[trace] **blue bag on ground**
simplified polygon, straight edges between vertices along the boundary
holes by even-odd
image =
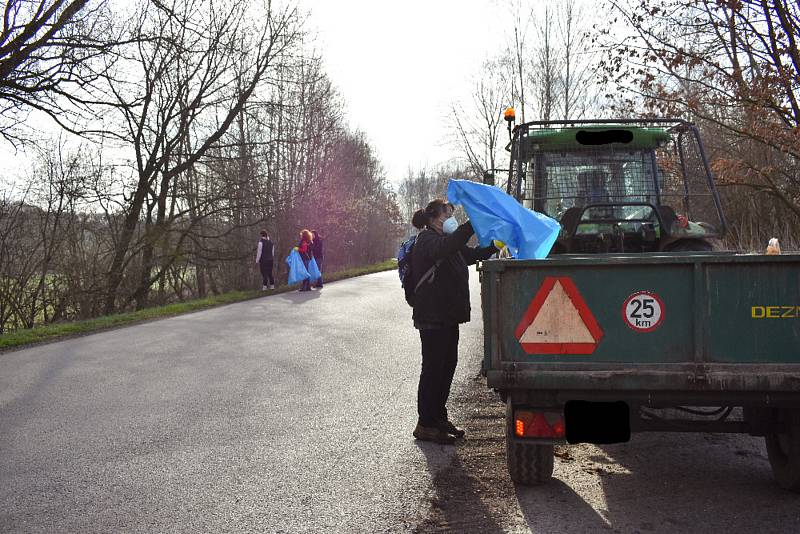
[[[489,246],[494,239],[504,242],[513,256],[518,259],[542,259],[548,255],[560,232],[560,225],[556,220],[524,207],[512,197],[496,187],[466,180],[450,179],[448,186],[447,198],[451,203],[463,206],[472,224],[481,246]]]
[[[322,275],[320,269],[319,271],[318,265],[314,257],[309,262],[307,270],[308,273],[312,282],[320,279]]]
[[[288,282],[290,285],[302,282],[310,277],[308,272],[298,251],[293,249],[286,260],[289,270],[289,275]]]

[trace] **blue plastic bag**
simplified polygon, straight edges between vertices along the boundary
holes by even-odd
[[[288,282],[290,285],[302,282],[310,277],[308,272],[298,251],[293,249],[286,260],[289,270],[289,275]]]
[[[312,282],[316,281],[320,279],[322,275],[320,269],[319,271],[318,265],[314,257],[309,262],[307,270],[308,273]]]
[[[451,203],[463,206],[472,224],[481,246],[488,246],[494,239],[505,243],[514,257],[520,259],[542,259],[548,255],[560,232],[560,225],[556,220],[524,207],[512,197],[496,187],[465,180],[450,179],[448,186],[448,199]]]

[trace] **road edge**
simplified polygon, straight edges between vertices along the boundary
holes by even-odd
[[[241,302],[268,297],[296,290],[297,284],[289,285],[279,285],[275,290],[262,291],[256,290],[225,293],[211,298],[198,299],[149,308],[142,310],[99,317],[85,320],[51,324],[20,330],[6,334],[0,334],[0,355],[32,347],[150,322],[163,319],[185,315]],[[396,269],[396,259],[390,259],[383,262],[336,272],[325,275],[325,284]]]

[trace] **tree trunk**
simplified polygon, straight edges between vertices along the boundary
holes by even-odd
[[[149,176],[140,171],[137,188],[131,202],[130,209],[124,220],[120,238],[116,243],[114,255],[108,275],[108,283],[104,311],[106,315],[114,313],[117,293],[122,280],[126,257],[144,204],[148,189]]]

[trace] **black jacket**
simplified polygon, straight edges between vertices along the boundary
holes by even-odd
[[[274,261],[274,245],[272,241],[268,239],[261,238],[262,248],[261,255],[259,260],[261,264],[265,264]]]
[[[441,235],[433,230],[426,228],[418,234],[412,253],[411,264],[416,284],[437,261],[442,260],[436,268],[432,280],[424,282],[419,287],[415,296],[413,314],[414,324],[437,325],[450,325],[468,322],[470,318],[470,301],[468,279],[468,265],[487,259],[498,250],[494,246],[474,248],[465,245],[474,232],[469,221],[460,226],[452,235]]]
[[[313,240],[312,249],[313,255],[319,264],[324,260],[323,247],[323,240],[318,236]]]

